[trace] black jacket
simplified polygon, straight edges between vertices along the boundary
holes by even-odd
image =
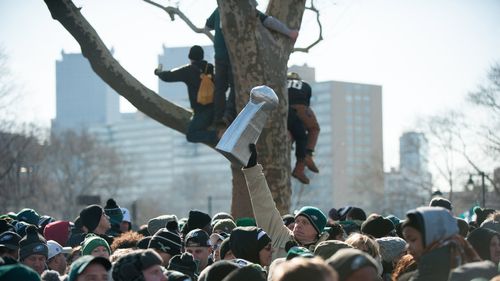
[[[214,104],[202,105],[197,102],[197,95],[201,80],[200,75],[204,72],[206,67],[208,73],[213,75],[214,71],[214,66],[206,61],[202,60],[200,61],[194,61],[190,64],[168,71],[163,71],[158,74],[160,79],[166,82],[183,82],[187,85],[189,98],[191,107],[195,113],[198,111],[208,107],[212,107]]]

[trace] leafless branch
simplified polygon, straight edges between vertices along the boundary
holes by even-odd
[[[178,8],[170,6],[163,6],[153,1],[149,0],[143,0],[143,1],[159,8],[165,11],[170,17],[173,22],[175,19],[175,15],[179,16],[195,33],[202,33],[206,35],[213,43],[214,40],[213,35],[207,30],[203,27],[204,28],[199,28],[195,26],[189,18]]]
[[[316,45],[321,41],[323,40],[322,31],[322,25],[320,19],[320,15],[319,11],[314,5],[314,0],[311,0],[311,6],[309,7],[306,6],[305,8],[306,10],[310,10],[315,13],[316,13],[316,20],[318,24],[319,30],[319,32],[317,40],[312,43],[308,46],[304,48],[294,48],[293,51],[296,52],[303,52],[308,53],[310,49]],[[146,1],[148,0],[144,0]]]

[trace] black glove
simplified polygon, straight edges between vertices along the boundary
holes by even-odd
[[[257,163],[257,156],[256,145],[252,143],[250,144],[249,145],[249,149],[251,153],[251,155],[248,162],[247,166],[244,167],[247,168],[254,167]]]

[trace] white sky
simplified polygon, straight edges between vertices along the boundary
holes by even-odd
[[[324,40],[307,54],[302,53],[292,54],[288,65],[305,63],[316,68],[317,81],[334,80],[383,85],[384,158],[385,170],[398,165],[398,138],[404,131],[414,129],[415,121],[420,117],[444,111],[449,108],[461,108],[464,96],[484,80],[489,67],[496,61],[500,61],[500,1],[494,0],[471,1],[465,0],[316,0],[316,5],[321,11]],[[9,57],[9,64],[13,78],[18,90],[23,96],[14,108],[22,121],[31,121],[48,127],[51,119],[55,117],[55,61],[61,58],[61,49],[68,53],[81,51],[76,42],[60,24],[52,19],[43,0],[0,0],[0,43]],[[157,91],[157,78],[152,74],[163,44],[168,47],[211,44],[209,40],[203,35],[193,33],[181,20],[171,21],[165,12],[140,0],[74,0],[77,6],[82,7],[81,12],[94,27],[108,46],[115,48],[115,56],[125,68],[151,89]],[[200,28],[217,4],[215,0],[188,0],[178,1],[158,0],[162,4],[177,4]],[[302,47],[315,40],[317,35],[315,20],[307,11],[296,47]],[[259,8],[264,11],[267,1],[259,1]],[[121,111],[130,111],[131,107],[123,103]]]

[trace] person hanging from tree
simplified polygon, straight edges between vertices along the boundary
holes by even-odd
[[[207,20],[205,26],[205,30],[215,30],[214,38],[215,64],[215,91],[214,104],[215,108],[214,121],[215,128],[227,128],[235,118],[237,114],[236,109],[234,83],[233,75],[228,52],[224,37],[220,19],[219,8],[216,8]],[[289,29],[286,25],[274,17],[266,15],[256,9],[256,15],[262,24],[267,28],[287,36],[295,43],[298,36],[298,30]],[[258,5],[255,0],[249,0],[254,8]],[[229,88],[229,95],[226,101],[226,93]]]
[[[309,183],[309,179],[305,176],[304,171],[305,167],[318,174],[319,170],[313,160],[313,153],[318,139],[320,128],[313,111],[310,106],[310,101],[312,93],[311,87],[307,82],[303,81],[299,75],[294,72],[287,73],[287,79],[289,103],[289,115],[291,111],[292,118],[295,114],[298,118],[295,122],[301,121],[307,133],[307,140],[305,144],[300,139],[296,141],[296,150],[305,151],[298,154],[296,151],[297,160],[296,165],[291,175],[295,177],[305,184]]]
[[[207,76],[213,82],[214,69],[213,65],[204,60],[204,52],[202,47],[195,45],[190,48],[188,57],[190,60],[190,64],[168,71],[163,71],[161,65],[153,71],[158,77],[165,82],[183,82],[187,85],[190,105],[194,113],[188,128],[186,135],[187,141],[196,143],[199,142],[212,145],[216,145],[222,132],[218,134],[216,130],[208,130],[214,117],[214,106],[213,101],[200,101],[200,85],[202,85],[202,76],[205,80]]]

